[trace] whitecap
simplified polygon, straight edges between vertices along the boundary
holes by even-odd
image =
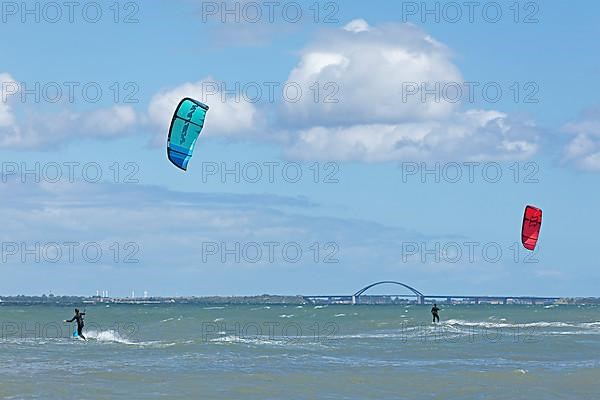
[[[127,339],[120,336],[119,333],[114,330],[100,331],[100,332],[93,330],[84,332],[86,337],[86,338],[94,340],[100,342],[111,342],[125,344],[130,345],[137,344]]]
[[[528,372],[528,370],[523,369],[519,369],[514,372],[517,372],[523,374],[527,374]]]

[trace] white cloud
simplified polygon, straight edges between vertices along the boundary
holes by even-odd
[[[135,111],[131,107],[123,106],[116,106],[109,108],[96,110],[86,114],[78,114],[77,117],[81,119],[81,124],[84,130],[91,132],[96,132],[96,136],[117,136],[123,131],[136,124],[138,118]]]
[[[302,159],[341,160],[345,161],[358,160],[367,162],[439,160],[450,160],[458,157],[470,161],[521,159],[533,156],[537,150],[537,145],[523,138],[535,134],[523,135],[524,131],[533,129],[518,121],[510,121],[507,115],[492,111],[480,111],[472,110],[465,113],[457,113],[451,119],[397,124],[376,124],[354,125],[347,127],[315,127],[300,131],[296,141],[285,151],[289,157]]]
[[[346,26],[345,24],[344,29],[347,31],[358,33],[359,32],[365,32],[370,30],[368,23],[363,19],[357,19],[350,21]]]
[[[365,21],[352,21],[343,29],[329,31],[304,50],[298,63],[288,76],[288,83],[300,84],[304,94],[299,102],[286,102],[285,110],[288,120],[301,124],[314,123],[321,125],[339,125],[381,123],[396,123],[405,121],[426,120],[448,117],[459,105],[447,101],[422,101],[420,95],[408,96],[404,102],[403,90],[412,83],[463,82],[462,77],[457,67],[451,62],[450,53],[446,47],[428,39],[427,35],[417,27],[407,24],[397,24],[369,28]],[[319,85],[321,92],[315,103],[315,82]],[[329,82],[335,86],[324,88]],[[331,95],[331,99],[325,99],[325,95]]]
[[[192,97],[210,105],[203,134],[240,139],[269,140],[280,144],[288,157],[299,159],[350,160],[369,162],[436,159],[495,160],[523,159],[534,155],[538,148],[538,134],[534,124],[494,110],[464,110],[460,103],[444,98],[421,98],[420,94],[404,96],[408,86],[464,82],[448,48],[412,24],[393,24],[370,26],[364,19],[355,19],[341,28],[327,30],[303,51],[297,64],[288,74],[287,82],[300,85],[303,94],[298,102],[286,101],[276,105],[251,102],[242,95],[232,96],[223,90],[239,89],[235,83],[215,81],[210,77],[198,81],[183,83],[156,93],[150,100],[145,112],[138,114],[130,107],[119,106],[82,113],[64,111],[27,120],[26,124],[16,124],[14,111],[6,104],[0,104],[0,147],[17,148],[45,147],[80,138],[111,139],[141,131],[146,132],[154,144],[162,146],[176,105],[183,97]],[[3,80],[13,80],[4,73]],[[278,124],[269,123],[273,118]]]
[[[211,106],[206,124],[209,128],[205,132],[220,136],[235,136],[246,138],[254,133],[260,132],[259,127],[261,123],[260,113],[255,105],[245,100],[243,96],[224,96],[221,90],[221,83],[208,78],[202,81],[185,83],[174,88],[157,93],[150,101],[147,112],[139,114],[130,106],[117,105],[106,108],[100,108],[87,111],[75,111],[58,104],[49,106],[52,110],[33,114],[26,104],[19,104],[18,110],[14,109],[8,101],[18,97],[18,92],[7,94],[0,92],[1,97],[4,101],[0,103],[0,148],[23,149],[30,149],[55,147],[70,141],[88,138],[99,139],[117,139],[140,131],[134,128],[149,129],[152,142],[163,144],[175,107],[183,97],[202,99]],[[18,83],[8,74],[0,74],[0,80],[4,89],[10,83],[12,88],[18,87]],[[16,111],[28,118],[17,118]]]
[[[564,160],[572,164],[581,169],[593,171],[600,171],[600,108],[586,111],[579,120],[568,123],[561,129],[566,133],[572,135],[571,139],[564,149],[563,154]]]
[[[95,110],[87,112],[75,112],[66,110],[50,115],[39,115],[28,120],[26,124],[19,125],[15,123],[7,129],[0,130],[0,147],[15,149],[30,149],[55,147],[71,140],[77,140],[87,138],[119,138],[126,134],[131,133],[131,129],[135,126],[137,119],[135,112],[131,107],[123,106],[114,106],[114,107]]]
[[[493,160],[521,159],[533,156],[538,149],[536,128],[532,122],[518,120],[499,111],[460,110],[461,103],[449,98],[430,96],[422,99],[421,94],[403,96],[411,86],[432,88],[439,84],[464,82],[461,73],[451,60],[451,51],[413,24],[393,24],[371,27],[363,19],[351,21],[342,29],[327,33],[305,49],[297,65],[289,74],[288,83],[298,83],[302,88],[304,95],[297,103],[287,102],[283,111],[291,140],[285,151],[289,157],[302,159],[353,160],[372,162],[450,158],[460,158],[470,160]],[[316,82],[321,89],[321,96],[315,101],[313,88]],[[329,93],[338,102],[325,102],[323,97]],[[326,83],[333,83],[335,89],[324,90]]]
[[[221,90],[221,82],[207,78],[201,81],[184,83],[172,89],[163,91],[153,96],[148,107],[148,122],[155,126],[160,134],[161,144],[167,131],[176,106],[182,98],[187,97],[195,98],[208,104],[210,108],[206,118],[204,134],[224,136],[231,136],[246,137],[257,130],[261,122],[261,118],[258,110],[255,105],[247,101],[241,96],[237,99],[233,96],[224,96]]]
[[[3,93],[8,87],[15,88],[20,86],[8,73],[1,73],[0,78],[2,85],[0,92],[0,148],[23,149],[48,148],[58,146],[70,140],[75,140],[85,138],[119,138],[126,134],[130,134],[138,119],[134,110],[128,106],[115,106],[82,112],[78,112],[68,109],[63,109],[55,112],[31,113],[26,104],[20,104],[19,110],[29,117],[20,122],[16,115],[17,110],[11,106],[10,102],[18,92]]]

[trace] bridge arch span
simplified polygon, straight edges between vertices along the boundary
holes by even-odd
[[[420,303],[423,303],[424,294],[412,287],[400,282],[394,281],[379,281],[366,286],[358,291],[353,295],[353,303],[355,303],[357,298],[364,294],[368,290],[376,286],[384,284],[393,284],[401,286],[409,290],[414,293]]]

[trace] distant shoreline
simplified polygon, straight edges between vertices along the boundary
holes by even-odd
[[[294,296],[272,295],[242,296],[202,296],[168,297],[122,298],[99,297],[95,296],[55,296],[51,295],[35,296],[20,296],[0,296],[0,306],[19,305],[51,305],[74,306],[85,304],[90,305],[108,305],[112,304],[127,305],[166,305],[187,304],[210,305],[314,305],[318,304],[341,305],[348,305],[348,302],[315,303],[307,300],[305,296],[298,295]],[[416,299],[407,299],[396,296],[377,296],[377,301],[361,301],[361,305],[390,305],[417,304]],[[587,304],[600,304],[600,297],[583,297],[571,298],[565,297],[552,302],[545,302],[544,305],[551,304],[574,304],[578,305]],[[447,302],[439,299],[438,304],[478,304],[482,305],[501,304],[493,301],[481,301],[474,303],[468,300]],[[527,304],[514,302],[508,305]]]

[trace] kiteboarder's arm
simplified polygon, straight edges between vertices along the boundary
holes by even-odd
[[[74,317],[70,320],[65,320],[63,321],[69,323],[74,321],[75,319],[75,317]]]

